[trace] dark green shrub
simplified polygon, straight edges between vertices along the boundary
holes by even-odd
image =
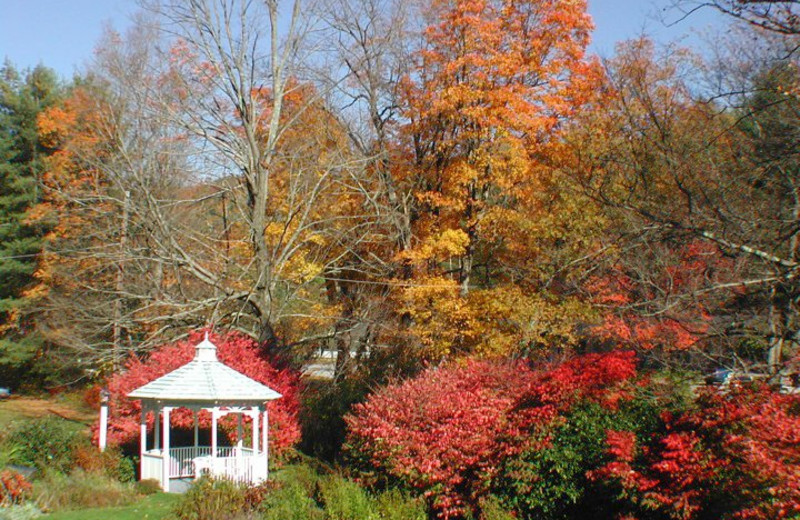
[[[13,462],[24,465],[33,466],[42,471],[58,471],[64,473],[68,472],[74,463],[74,451],[77,446],[90,444],[87,438],[78,431],[79,425],[57,417],[49,417],[23,423],[16,427],[9,435],[6,440],[6,444],[10,446],[13,451]]]
[[[319,485],[321,477],[317,471],[308,464],[294,464],[283,467],[273,475],[275,489],[265,495],[259,507],[265,520],[324,520],[324,515],[315,498],[319,492]]]
[[[332,472],[324,466],[316,468],[310,463],[287,465],[273,474],[273,480],[255,489],[260,499],[258,509],[265,520],[427,520],[427,516],[423,500],[409,497],[398,490],[390,490],[375,497],[356,483]]]
[[[216,479],[209,477],[202,477],[193,483],[189,489],[183,496],[174,509],[175,516],[181,520],[226,520],[239,517],[246,513],[246,487],[227,479]]]
[[[122,482],[134,482],[136,479],[136,466],[134,462],[130,457],[122,456],[119,460],[116,468],[115,469],[115,475],[118,480]]]
[[[626,430],[646,437],[661,426],[658,415],[663,408],[650,395],[641,395],[634,399],[620,403],[618,409],[611,408],[589,401],[579,404],[566,415],[563,422],[553,428],[546,428],[533,438],[529,448],[518,455],[505,460],[499,475],[493,483],[495,493],[506,509],[516,511],[521,517],[548,520],[589,517],[598,518],[613,518],[617,507],[602,483],[589,480],[587,472],[598,468],[607,462],[606,430]]]
[[[378,520],[375,502],[364,489],[354,482],[336,475],[332,475],[320,480],[320,497],[324,507],[326,520]]]
[[[302,436],[300,445],[300,449],[307,454],[328,461],[332,461],[338,458],[346,435],[346,428],[344,417],[350,410],[353,404],[362,401],[367,393],[367,386],[357,378],[351,377],[335,383],[325,381],[311,381],[305,388],[300,416]]]
[[[317,495],[321,476],[318,471],[307,464],[295,464],[285,466],[272,476],[278,483],[289,486],[299,486],[308,496],[313,497]]]

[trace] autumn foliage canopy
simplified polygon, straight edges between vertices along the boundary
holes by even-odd
[[[424,496],[430,513],[445,519],[496,519],[492,507],[519,519],[612,518],[622,520],[800,519],[800,368],[800,303],[800,2],[672,0],[672,11],[699,4],[748,22],[700,53],[660,45],[645,36],[618,45],[614,56],[602,61],[590,52],[593,23],[585,0],[332,0],[312,3],[238,0],[158,0],[125,36],[108,32],[87,75],[27,116],[6,99],[15,83],[7,66],[0,80],[0,154],[19,163],[0,173],[0,274],[0,316],[0,380],[8,367],[45,387],[110,376],[110,443],[132,447],[139,435],[140,403],[126,394],[190,361],[201,333],[179,340],[191,326],[244,332],[212,335],[222,362],[284,395],[269,406],[272,453],[286,453],[302,436],[309,455],[344,463],[365,484]],[[697,388],[704,375],[724,369],[773,386]],[[327,376],[310,382],[301,415],[299,375],[270,361],[274,350],[284,362]],[[171,415],[176,435],[191,437],[192,413],[180,408]],[[219,425],[231,441],[236,417],[226,415]],[[211,417],[201,411],[200,424],[206,435]]]

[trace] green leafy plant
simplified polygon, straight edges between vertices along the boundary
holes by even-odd
[[[479,518],[481,520],[514,520],[516,517],[506,510],[502,504],[502,502],[497,496],[489,495],[480,502],[480,506],[481,512]]]
[[[390,489],[378,495],[376,499],[376,509],[379,515],[382,520],[426,520],[428,517],[426,510],[424,501],[420,498],[410,496],[397,489]]]
[[[324,513],[315,499],[319,491],[319,484],[321,477],[317,471],[308,464],[294,464],[283,467],[275,475],[275,481],[276,488],[265,496],[259,508],[265,520],[320,520],[324,519]]]
[[[284,483],[272,493],[267,496],[260,506],[263,520],[323,520],[325,516],[323,511],[303,486],[296,482]]]
[[[321,477],[320,473],[309,464],[294,464],[285,467],[275,474],[275,480],[285,487],[290,486],[295,486],[299,487],[309,496],[316,496],[318,490]]]
[[[625,430],[647,435],[653,433],[659,426],[657,404],[645,395],[630,401],[625,401],[615,408],[609,408],[590,401],[579,404],[558,423],[551,427],[541,429],[531,440],[529,447],[517,455],[508,458],[493,485],[496,494],[506,508],[516,511],[523,516],[542,520],[580,517],[581,512],[597,517],[612,517],[613,502],[601,489],[601,484],[591,481],[586,474],[604,464],[607,459],[606,431],[611,430]]]
[[[51,471],[68,472],[73,465],[75,447],[82,445],[88,445],[88,439],[80,433],[75,424],[63,419],[55,417],[48,417],[25,422],[14,428],[7,438],[6,443],[13,448],[13,462],[26,465],[33,466],[42,471]]]
[[[320,481],[320,497],[324,505],[326,519],[331,520],[379,520],[374,501],[363,488],[356,483],[336,475],[331,475]]]
[[[227,479],[216,479],[209,477],[203,477],[195,481],[176,506],[174,510],[175,516],[180,520],[223,520],[235,518],[246,512],[246,487]]]

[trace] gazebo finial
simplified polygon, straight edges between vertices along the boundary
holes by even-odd
[[[209,335],[208,331],[205,331],[205,337],[203,341],[196,345],[195,349],[196,349],[195,359],[199,361],[217,361],[216,350],[217,350],[216,346],[209,339]]]

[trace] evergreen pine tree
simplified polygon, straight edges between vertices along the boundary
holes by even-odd
[[[0,385],[16,386],[38,351],[40,342],[23,317],[24,291],[31,286],[45,230],[26,221],[26,213],[39,199],[39,182],[43,158],[52,152],[42,145],[37,135],[37,117],[40,112],[57,101],[62,93],[62,88],[54,72],[50,69],[40,65],[29,71],[21,73],[7,61],[0,70]]]

